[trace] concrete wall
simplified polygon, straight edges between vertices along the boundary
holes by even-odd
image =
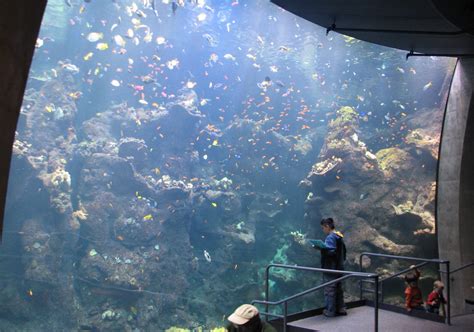
[[[3,226],[4,209],[8,180],[12,147],[20,109],[36,41],[47,0],[6,0],[0,2],[0,117],[1,121],[0,132],[0,240]]]
[[[457,64],[449,96],[441,145],[438,186],[437,225],[439,253],[440,258],[450,260],[452,269],[473,261],[474,257],[474,229],[473,225],[474,205],[474,101],[473,97],[474,77],[474,59],[461,59]],[[473,299],[473,280],[474,268],[470,268],[452,275],[452,315],[463,313],[466,307],[464,302],[466,298]]]

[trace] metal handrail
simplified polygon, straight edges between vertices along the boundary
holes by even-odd
[[[416,265],[412,268],[412,267],[407,268],[396,273],[390,276],[379,280],[380,283],[390,280],[408,272],[414,268],[420,268],[430,263],[428,262],[423,262]]]
[[[455,269],[451,271],[450,272],[451,276],[454,272],[455,273],[459,271],[467,268],[474,265],[474,262],[470,262],[472,263],[468,263]],[[446,271],[440,270],[438,271],[442,273],[447,273]]]
[[[270,264],[266,267],[265,274],[265,300],[256,300],[252,301],[252,304],[264,304],[266,312],[260,312],[261,314],[266,316],[266,320],[268,321],[268,316],[278,317],[283,319],[283,331],[286,332],[287,326],[288,306],[288,302],[295,299],[330,285],[353,277],[362,278],[371,278],[375,279],[375,287],[377,291],[375,295],[374,316],[375,331],[378,332],[378,278],[378,274],[352,271],[336,270],[317,268],[293,265],[279,264]],[[342,275],[344,275],[335,279],[293,295],[278,301],[269,301],[269,272],[271,268],[276,268],[300,270]],[[280,303],[284,305],[283,315],[278,315],[269,313],[269,305],[280,305]]]
[[[363,271],[362,260],[364,256],[370,257],[393,258],[391,259],[412,261],[421,262],[421,263],[414,266],[417,268],[426,265],[430,263],[437,264],[442,264],[446,265],[446,271],[442,271],[447,274],[446,292],[447,298],[446,323],[451,326],[451,313],[450,306],[451,308],[450,293],[450,260],[434,259],[430,259],[414,257],[406,256],[401,256],[386,254],[364,252],[359,255],[359,263],[360,271]],[[396,273],[394,275],[378,281],[382,287],[382,283],[393,278],[409,271],[412,268],[408,268]],[[363,288],[361,282],[360,289],[360,298],[362,299]],[[381,287],[381,296],[383,300],[383,290]]]

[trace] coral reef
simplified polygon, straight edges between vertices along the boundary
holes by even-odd
[[[360,251],[374,251],[417,256],[433,250],[435,226],[433,212],[435,189],[432,174],[437,137],[414,116],[407,120],[409,130],[403,145],[379,146],[371,135],[363,132],[361,122],[366,121],[361,107],[344,106],[335,111],[326,105],[328,117],[334,116],[327,126],[310,117],[312,111],[306,106],[294,120],[302,130],[296,134],[274,119],[272,108],[259,120],[246,115],[229,117],[201,112],[204,101],[193,89],[186,87],[163,99],[164,103],[148,105],[144,99],[137,107],[124,102],[105,107],[99,104],[88,113],[78,115],[77,69],[66,59],[55,70],[56,80],[42,76],[37,89],[30,88],[26,93],[22,127],[13,146],[16,189],[10,193],[10,204],[15,213],[15,231],[22,236],[12,245],[21,257],[19,270],[23,283],[0,291],[14,308],[1,309],[0,314],[27,322],[41,321],[45,311],[52,312],[47,323],[67,316],[67,324],[48,326],[51,330],[73,330],[82,325],[85,330],[168,331],[208,330],[235,308],[236,303],[256,299],[261,292],[265,264],[274,263],[316,266],[318,253],[308,245],[307,238],[322,237],[318,222],[322,216],[334,216],[349,248],[349,268],[353,267]],[[320,275],[298,279],[298,274],[289,269],[273,269],[270,281],[272,296],[283,297],[298,287],[310,288],[320,281]],[[417,155],[422,157],[424,167],[416,167]],[[375,263],[366,258],[363,266],[372,268]],[[389,272],[394,266],[386,265],[379,268]],[[305,300],[301,307],[315,303]],[[281,117],[294,115],[281,111]],[[424,247],[415,245],[422,238]]]
[[[412,130],[406,137],[404,141],[408,144],[414,144],[417,148],[422,149],[428,150],[431,155],[434,159],[438,159],[439,141],[439,137],[430,135],[431,131],[425,129],[420,128]]]
[[[395,172],[400,173],[398,172],[408,171],[410,163],[410,158],[409,154],[405,151],[398,148],[387,148],[378,151],[375,155],[380,168],[384,172],[385,176],[389,177],[393,177]]]
[[[333,216],[336,220],[339,229],[344,232],[350,262],[356,263],[358,253],[365,251],[374,251],[405,255],[424,256],[423,250],[430,251],[434,243],[423,248],[416,246],[417,238],[426,241],[425,235],[434,231],[432,207],[434,200],[434,189],[424,172],[423,168],[415,167],[415,158],[411,155],[410,144],[403,147],[392,147],[381,149],[375,154],[371,153],[364,142],[358,137],[359,125],[357,112],[348,107],[342,107],[336,114],[336,118],[330,122],[328,135],[318,157],[306,179],[301,180],[300,186],[307,194],[305,204],[306,219],[310,221],[317,220],[325,216]],[[403,187],[395,186],[393,181],[412,184]],[[412,233],[407,237],[407,231]]]

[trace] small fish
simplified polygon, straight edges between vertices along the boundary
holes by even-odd
[[[48,105],[46,106],[45,107],[45,112],[50,113],[54,112],[55,108],[54,105]]]
[[[217,203],[213,202],[211,204],[212,207],[216,208],[218,206]]]
[[[67,63],[68,64],[64,64],[63,63],[62,68],[68,71],[70,71],[74,73],[78,73],[80,71],[78,67],[76,65]]]
[[[132,21],[132,23],[135,27],[135,28],[140,25],[141,25],[141,21],[140,20],[136,18],[132,18],[131,23]]]
[[[172,11],[174,15],[175,14],[178,8],[178,6],[175,1],[173,1],[171,7],[172,7]]]
[[[123,38],[123,37],[119,35],[116,35],[112,38],[114,38],[115,43],[119,46],[123,48],[124,46],[125,48],[126,42]]]
[[[210,46],[214,47],[217,46],[217,42],[214,37],[209,34],[205,34],[201,35],[206,39]]]
[[[193,89],[197,84],[196,82],[189,81],[186,83],[186,87],[189,89]]]
[[[396,70],[403,74],[405,73],[405,70],[404,69],[400,67],[396,67]]]
[[[27,292],[27,293],[31,298],[33,296],[33,292],[32,289],[29,289]]]
[[[153,220],[153,216],[151,214],[147,214],[149,215],[145,215],[143,218],[143,221],[146,221]]]
[[[156,39],[156,43],[159,45],[165,44],[166,42],[166,41],[165,37],[159,36]]]
[[[117,87],[119,87],[121,85],[119,81],[114,79],[114,80],[111,81],[111,85]]]
[[[424,84],[423,91],[427,91],[431,86],[432,88],[432,81],[428,82],[425,86]]]
[[[128,29],[125,35],[127,38],[132,39],[134,36],[134,31],[132,29]]]
[[[246,54],[247,58],[252,59],[250,60],[256,61],[257,59],[257,57],[256,56],[251,54],[247,54],[247,56]]]
[[[155,14],[155,16],[158,16],[158,12],[156,8],[156,4],[155,1],[157,0],[151,0],[151,7],[153,11]]]
[[[139,17],[141,17],[145,18],[148,16],[141,10],[137,10],[136,13]]]
[[[223,56],[225,59],[235,61],[236,59],[234,56],[228,53]]]
[[[43,46],[44,44],[44,39],[38,38],[37,39],[35,46],[37,48],[39,48]]]
[[[205,258],[207,262],[211,263],[212,259],[211,261],[211,257],[208,251],[206,250],[204,250],[203,253]]]
[[[102,39],[103,39],[104,35],[103,33],[93,32],[92,32],[88,34],[87,39],[90,42],[96,42]]]
[[[107,43],[99,43],[96,45],[96,49],[103,51],[108,49],[109,47]]]
[[[168,68],[168,69],[172,70],[179,65],[179,60],[177,59],[173,59],[169,61],[167,61],[166,65]]]
[[[153,37],[153,33],[150,31],[148,31],[144,37],[143,40],[146,43],[150,43],[152,41]]]
[[[197,20],[200,22],[206,21],[204,20],[207,18],[207,14],[205,13],[201,13],[197,16]]]

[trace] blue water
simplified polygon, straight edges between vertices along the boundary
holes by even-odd
[[[436,180],[436,154],[447,91],[455,60],[439,58],[411,58],[406,62],[404,52],[373,45],[324,30],[265,1],[183,1],[174,14],[170,2],[156,1],[156,14],[148,1],[49,1],[36,49],[19,124],[10,180],[5,233],[0,255],[1,284],[0,330],[95,330],[158,331],[174,326],[205,329],[226,325],[225,317],[238,305],[262,297],[264,267],[271,262],[319,266],[319,255],[298,241],[295,231],[307,238],[322,237],[317,218],[333,214],[343,232],[347,232],[349,249],[354,254],[364,249],[386,252],[411,250],[402,239],[417,233],[422,255],[436,256],[434,223],[420,219],[424,212],[434,217],[434,200],[424,197]],[[367,181],[353,165],[305,189],[300,185],[315,164],[331,157],[323,152],[335,130],[354,134],[370,153],[395,146],[411,155],[410,170],[397,171],[377,184],[393,194],[391,200],[367,191]],[[321,277],[277,271],[270,288],[276,299],[313,286]],[[357,112],[357,128],[338,128],[330,125],[344,105]],[[407,137],[419,127],[432,145],[411,145]],[[321,304],[321,293],[293,304],[292,311]],[[387,220],[385,214],[411,200],[410,214]],[[367,237],[357,235],[357,222],[367,222],[377,233],[361,228]],[[313,194],[320,199],[318,208],[308,204]],[[409,225],[401,229],[390,222]],[[358,268],[351,260],[347,268]]]

